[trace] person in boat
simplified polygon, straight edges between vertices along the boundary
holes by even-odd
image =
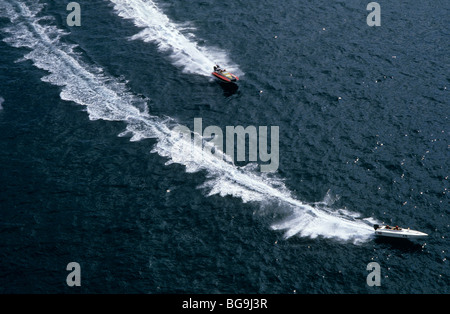
[[[392,228],[395,230],[402,230],[397,226],[394,227],[396,228]]]
[[[221,68],[219,65],[215,65],[214,67],[214,71],[218,72],[222,72],[226,70],[222,69]]]
[[[215,65],[214,67],[214,71],[217,72],[222,73],[226,72],[226,69],[221,69],[219,65]]]
[[[385,229],[391,229],[391,228],[388,224],[387,226],[386,224]]]

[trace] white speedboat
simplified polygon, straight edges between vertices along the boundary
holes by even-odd
[[[394,227],[387,225],[384,226],[374,225],[375,233],[378,236],[388,237],[399,238],[421,238],[426,237],[429,235],[427,234],[419,231],[408,229],[410,228],[401,228],[397,226]]]

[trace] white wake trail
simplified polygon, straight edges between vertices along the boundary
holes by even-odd
[[[371,219],[361,219],[354,213],[330,209],[326,204],[306,204],[296,199],[278,176],[259,172],[253,164],[238,168],[229,160],[218,158],[211,154],[205,154],[200,146],[193,146],[175,130],[178,125],[170,118],[164,120],[148,113],[147,100],[138,97],[131,93],[124,83],[106,74],[100,69],[84,63],[79,54],[74,53],[75,46],[63,43],[58,39],[65,34],[56,27],[50,24],[52,20],[48,17],[37,17],[43,7],[30,0],[32,4],[28,7],[24,2],[0,0],[0,15],[11,19],[11,25],[1,30],[8,35],[3,40],[16,48],[26,48],[30,50],[23,59],[32,61],[35,66],[48,72],[41,80],[61,88],[60,97],[64,100],[71,101],[86,107],[90,120],[124,121],[127,129],[120,136],[130,134],[132,142],[147,138],[155,138],[157,142],[152,151],[168,159],[167,164],[177,163],[185,166],[188,173],[206,171],[206,180],[201,187],[210,195],[231,196],[240,198],[244,202],[254,202],[264,206],[272,206],[290,214],[285,220],[272,226],[275,230],[285,230],[285,237],[297,235],[312,237],[323,237],[355,242],[366,241],[372,235]],[[184,153],[192,148],[192,154]]]
[[[220,49],[213,47],[200,46],[196,40],[195,35],[191,33],[187,33],[185,27],[170,20],[168,16],[163,13],[153,1],[149,0],[109,0],[114,4],[114,8],[118,15],[123,18],[132,20],[136,26],[143,29],[139,33],[131,37],[132,41],[138,39],[147,42],[152,42],[156,43],[161,51],[168,52],[174,64],[185,72],[207,76],[210,76],[214,65],[219,64],[225,67],[236,74],[243,75],[237,66],[230,61],[226,52]]]

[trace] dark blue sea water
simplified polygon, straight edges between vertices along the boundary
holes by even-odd
[[[80,1],[82,26],[67,26],[67,1],[0,0],[0,259],[0,293],[263,293],[267,294],[344,293],[449,293],[449,144],[449,11],[449,1],[378,1],[381,7],[381,26],[369,27],[366,22],[368,1],[228,1],[102,0]],[[189,159],[183,152],[177,128],[183,125],[194,131],[194,118],[202,118],[202,130],[208,126],[279,127],[279,162],[275,173],[260,172],[263,161],[240,161],[232,162],[194,152]],[[372,226],[375,222],[410,227],[430,234],[426,239],[397,241],[374,239]],[[216,62],[241,77],[237,85],[224,85],[213,79],[210,72]],[[66,265],[75,261],[81,266],[81,287],[68,287]],[[367,285],[368,263],[377,261],[381,270],[381,286]]]

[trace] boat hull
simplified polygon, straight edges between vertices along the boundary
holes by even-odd
[[[223,73],[213,72],[212,71],[212,75],[219,79],[220,81],[228,83],[234,83],[240,79],[235,75],[228,72]]]
[[[382,237],[403,238],[423,238],[428,236],[428,234],[419,231],[408,229],[402,229],[398,230],[381,228],[376,230],[375,231],[375,235],[378,236]]]

